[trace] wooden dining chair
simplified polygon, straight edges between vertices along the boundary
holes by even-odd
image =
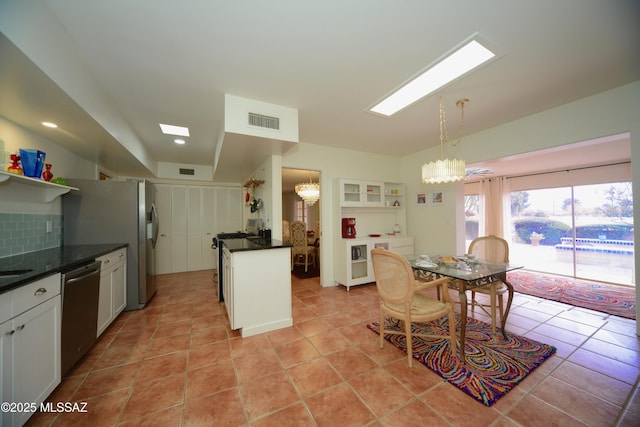
[[[316,250],[314,245],[309,245],[308,241],[306,224],[301,221],[295,221],[291,223],[291,234],[292,246],[291,250],[292,262],[292,271],[296,265],[304,265],[305,269],[307,273],[309,265],[315,265],[316,261],[315,254]]]
[[[384,344],[384,334],[398,334],[405,335],[409,367],[412,367],[413,336],[436,337],[442,337],[442,335],[412,332],[412,323],[424,323],[447,316],[449,328],[449,338],[452,354],[456,354],[456,326],[454,304],[449,295],[447,288],[447,284],[450,279],[445,277],[428,282],[418,282],[421,289],[437,287],[441,288],[445,301],[440,301],[415,291],[418,283],[414,277],[413,271],[407,259],[392,251],[382,248],[371,249],[371,257],[379,299],[380,315],[380,349]],[[404,332],[385,328],[386,317],[398,319],[404,324]]]
[[[496,281],[471,291],[471,311],[475,314],[475,307],[478,307],[491,317],[492,332],[495,336],[497,319],[496,304],[499,312],[501,321],[504,314],[504,294],[508,292],[507,286],[502,281]],[[476,255],[477,259],[492,262],[509,263],[509,246],[507,241],[494,235],[488,236],[478,237],[471,242],[468,249],[468,254]],[[489,295],[489,304],[479,303],[476,298],[476,293]]]
[[[291,243],[291,233],[290,222],[286,220],[282,220],[282,230],[283,242],[286,243]]]

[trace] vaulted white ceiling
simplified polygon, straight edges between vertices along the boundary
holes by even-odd
[[[611,89],[640,79],[640,6],[636,0],[451,1],[407,0],[400,2],[365,0],[307,2],[287,0],[256,1],[140,0],[47,0],[37,3],[0,0],[0,114],[120,174],[150,176],[149,165],[160,162],[214,165],[216,145],[224,134],[224,94],[230,94],[299,110],[299,142],[402,156],[438,143],[438,96],[444,96],[450,123],[458,118],[454,102],[463,97],[471,100],[465,109],[465,133],[469,134]],[[497,52],[499,58],[388,119],[368,112],[367,108],[476,33]],[[222,168],[214,174],[214,182],[240,182],[265,152],[251,139],[235,138]],[[192,130],[186,145],[178,146],[159,130],[159,122],[187,126]],[[44,119],[58,122],[60,128],[54,132],[39,127]],[[87,87],[99,88],[89,95]]]

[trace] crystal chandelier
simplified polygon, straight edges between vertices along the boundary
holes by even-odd
[[[453,146],[457,146],[460,141],[460,136],[456,143],[451,143],[447,132],[445,111],[442,97],[440,97],[439,105],[440,113],[440,147],[441,155],[439,160],[423,164],[422,169],[422,182],[429,184],[445,183],[461,181],[465,179],[465,161],[461,159],[444,159],[444,144],[445,140]],[[462,133],[464,118],[464,105],[470,100],[466,99],[457,100],[456,106],[461,108],[460,134]]]
[[[320,194],[320,188],[319,183],[313,183],[310,176],[308,183],[300,183],[295,186],[295,192],[305,201],[307,205],[311,206],[315,204],[315,202],[319,200]]]

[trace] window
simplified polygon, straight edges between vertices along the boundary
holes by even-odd
[[[465,207],[467,234],[467,245],[477,229],[478,236],[489,234],[502,235],[510,244],[510,261],[521,265],[530,270],[631,286],[635,284],[633,230],[633,200],[630,162],[588,167],[569,170],[495,179],[473,182],[465,184]],[[503,180],[502,189],[498,184],[499,179]]]
[[[306,204],[303,200],[296,200],[294,205],[295,211],[295,220],[305,222],[307,225],[307,229],[309,229],[308,218],[308,208]]]
[[[466,247],[468,247],[472,240],[479,237],[480,217],[480,194],[467,194],[464,199],[465,205],[465,231]]]
[[[593,280],[629,285],[634,284],[633,202],[631,182],[619,182],[516,191],[511,193],[511,227],[510,260],[524,265],[527,269]]]

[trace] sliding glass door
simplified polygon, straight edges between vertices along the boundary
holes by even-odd
[[[576,276],[597,280],[625,284],[634,284],[633,205],[631,182],[621,182],[623,183],[574,186],[574,215],[576,220],[574,248]]]
[[[527,269],[593,280],[629,285],[635,283],[633,235],[633,200],[630,182],[610,183],[515,191],[511,192],[511,261],[525,265]]]

